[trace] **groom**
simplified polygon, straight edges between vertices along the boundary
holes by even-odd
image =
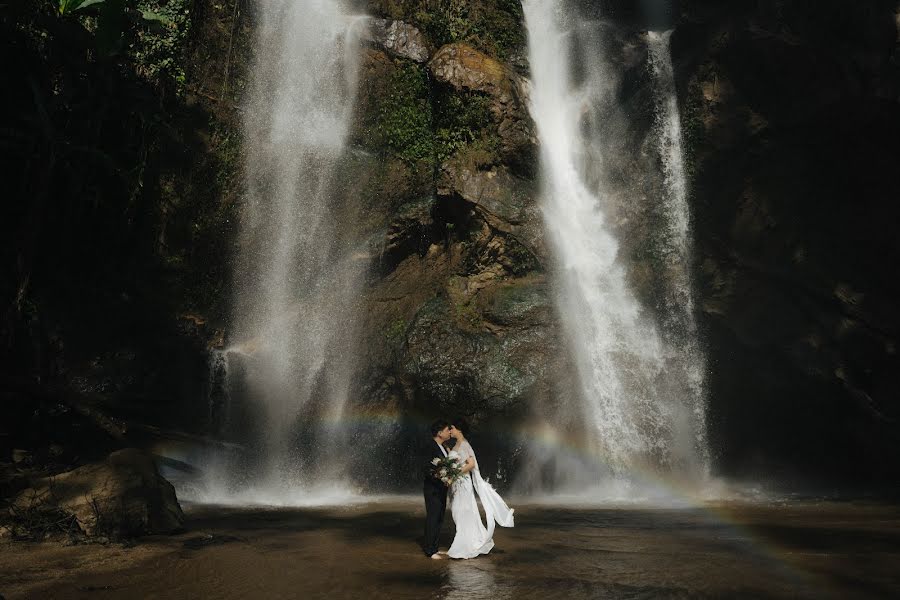
[[[426,511],[424,552],[433,559],[439,559],[443,558],[438,554],[438,540],[447,502],[447,486],[433,475],[431,461],[435,458],[442,458],[447,456],[447,451],[443,445],[451,436],[448,422],[440,419],[431,424],[430,430],[433,441],[428,444],[423,456],[426,461],[423,489]]]

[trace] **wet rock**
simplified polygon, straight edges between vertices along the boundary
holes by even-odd
[[[455,194],[475,206],[477,212],[494,229],[515,236],[519,242],[527,248],[539,262],[543,262],[547,254],[543,233],[542,220],[536,205],[536,193],[534,182],[517,177],[502,165],[481,170],[463,157],[457,157],[442,164],[437,179],[437,194],[445,196]]]
[[[31,487],[20,492],[13,501],[14,510],[19,514],[60,511],[74,517],[85,534],[93,536],[117,536],[172,532],[183,528],[184,516],[176,497],[174,487],[159,474],[151,456],[137,449],[124,449],[112,453],[101,463],[90,464],[61,474],[32,481]]]
[[[899,456],[896,392],[900,370],[895,341],[899,327],[895,305],[896,276],[884,266],[896,257],[896,180],[890,167],[900,156],[896,102],[900,81],[891,60],[895,36],[894,7],[825,2],[812,5],[793,3],[782,12],[766,1],[747,14],[748,19],[736,19],[732,9],[709,2],[703,14],[686,13],[689,21],[675,31],[672,47],[676,72],[685,75],[684,121],[692,172],[692,205],[699,265],[699,302],[709,355],[715,361],[708,378],[711,438],[723,441],[719,468],[728,473],[759,469],[770,475],[788,463],[806,478],[863,477],[884,481],[897,478],[898,462],[881,458]]]
[[[504,167],[497,167],[486,170],[477,170],[468,165],[464,161],[452,160],[442,164],[437,183],[437,190],[439,195],[449,195],[454,192],[480,209],[510,225],[522,224],[528,217],[526,211],[527,207],[532,201],[533,194],[530,183],[515,177]]]
[[[496,281],[475,283],[474,289],[461,280],[458,292],[435,298],[423,305],[410,326],[405,347],[406,375],[417,381],[426,395],[439,405],[440,411],[460,411],[482,417],[527,406],[527,400],[540,396],[550,387],[557,341],[549,310],[549,300],[540,284],[531,289],[532,297],[519,303],[509,299],[510,290],[522,283]],[[485,316],[485,303],[490,317],[500,327],[494,326]],[[478,298],[472,298],[468,291],[478,293]]]
[[[504,104],[511,105],[517,102],[521,102],[524,97],[524,79],[500,62],[466,44],[456,43],[446,45],[439,49],[428,65],[439,81],[449,83],[458,89],[485,92]]]
[[[387,19],[372,19],[363,36],[365,40],[377,44],[395,56],[412,60],[422,64],[428,60],[430,53],[426,39],[417,28],[402,21]]]
[[[437,51],[428,64],[437,81],[449,84],[458,90],[485,93],[492,99],[491,112],[497,126],[497,131],[501,144],[501,158],[513,168],[530,174],[536,157],[537,140],[528,108],[528,98],[529,82],[506,65],[463,43],[447,44]]]
[[[13,462],[17,464],[25,462],[30,459],[31,453],[26,450],[22,449],[13,449],[12,454],[12,458]]]
[[[431,213],[434,206],[434,200],[430,198],[423,201],[408,203],[399,208],[389,226],[384,241],[380,259],[380,267],[383,272],[392,271],[402,259],[414,253],[423,256],[437,236],[437,228]]]

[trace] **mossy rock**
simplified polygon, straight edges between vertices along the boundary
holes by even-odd
[[[454,42],[465,42],[492,56],[525,69],[526,42],[523,11],[519,0],[369,0],[367,6],[369,14],[405,21],[413,24],[424,33],[435,47]]]
[[[505,326],[524,326],[545,324],[551,319],[552,303],[546,279],[540,276],[534,276],[518,279],[508,280],[501,285],[484,291],[483,305],[485,317],[494,323]]]

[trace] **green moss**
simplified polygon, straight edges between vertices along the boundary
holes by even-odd
[[[466,42],[504,61],[525,46],[525,39],[522,10],[519,0],[437,0],[415,12],[413,19],[438,46],[454,42]]]
[[[499,149],[500,140],[492,130],[493,121],[490,108],[492,100],[485,94],[474,92],[461,92],[445,86],[436,93],[434,135],[438,161],[442,162],[451,157],[461,150],[467,147],[474,155],[481,154],[480,162],[487,163],[492,162]]]
[[[489,309],[493,317],[501,317],[504,322],[524,318],[530,311],[550,306],[546,288],[541,284],[535,284],[531,281],[519,279],[510,284],[498,288]]]
[[[432,134],[432,118],[426,74],[420,67],[410,63],[401,63],[392,76],[389,95],[380,103],[374,124],[370,130],[370,136],[378,148],[389,152],[409,162],[433,159],[435,151]]]
[[[383,334],[386,340],[390,342],[394,342],[399,340],[404,337],[407,329],[407,324],[405,320],[401,319],[396,319],[389,326],[384,329]]]
[[[479,328],[482,322],[482,317],[470,301],[457,303],[454,307],[455,316],[458,323],[471,328]]]
[[[138,73],[152,82],[165,84],[171,82],[179,95],[184,92],[185,80],[185,49],[191,23],[190,12],[191,0],[139,0],[136,5],[136,9],[143,14],[151,17],[155,20],[137,29],[128,44],[128,53],[133,60]]]

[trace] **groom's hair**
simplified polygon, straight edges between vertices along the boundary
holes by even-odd
[[[440,431],[449,426],[449,424],[446,420],[438,419],[431,424],[430,429],[432,437],[436,436]]]

